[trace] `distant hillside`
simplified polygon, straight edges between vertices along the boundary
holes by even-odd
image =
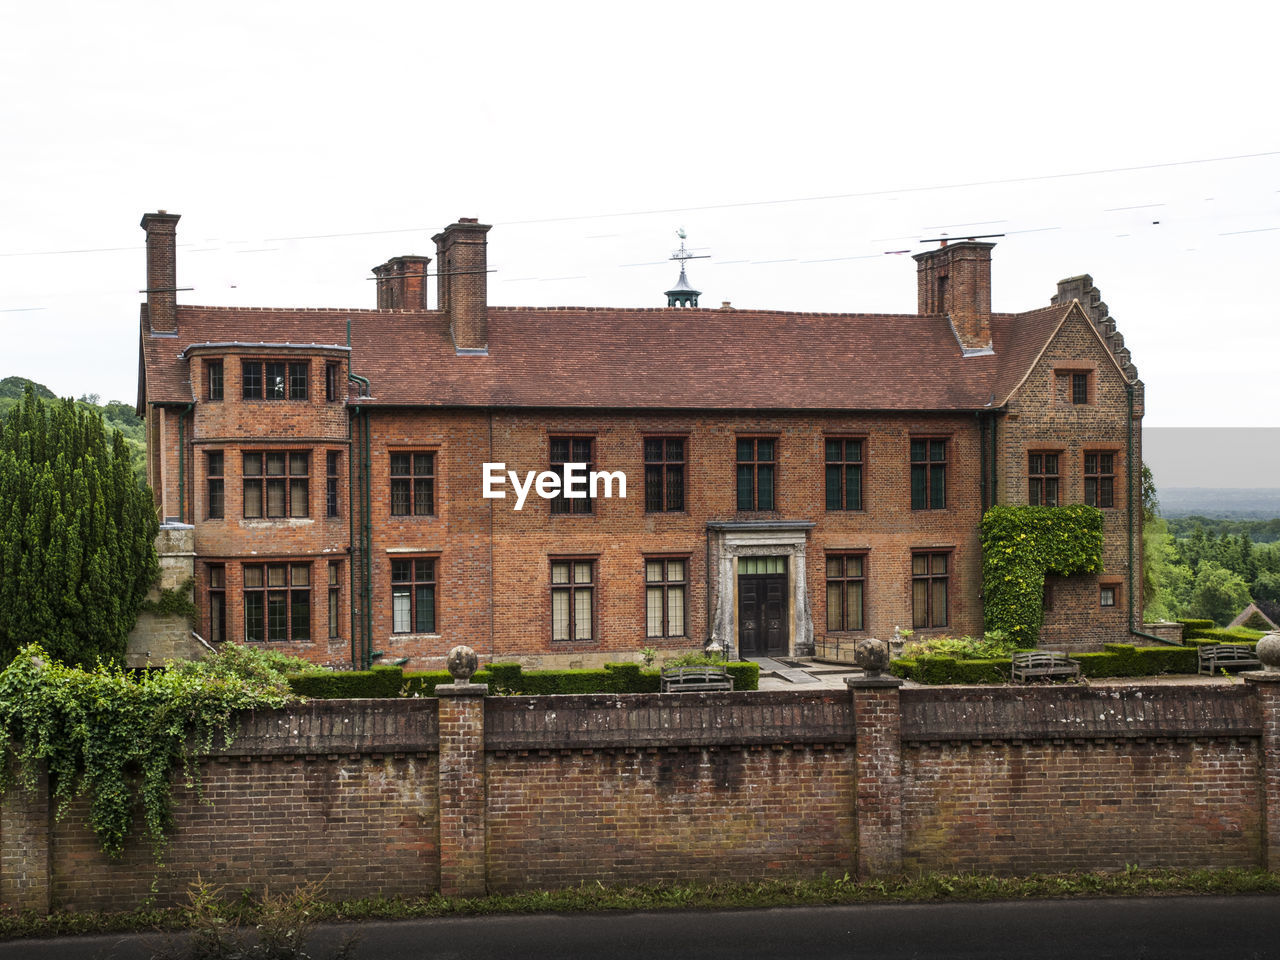
[[[1280,517],[1280,488],[1263,488],[1243,489],[1198,487],[1170,488],[1161,487],[1158,491],[1161,515],[1171,518],[1195,515],[1213,518],[1248,520],[1265,520]]]
[[[86,394],[76,401],[79,406],[97,411],[102,416],[108,429],[122,434],[129,449],[135,473],[141,480],[145,475],[145,428],[143,422],[136,414],[133,404],[113,400],[101,405],[97,394]],[[31,385],[38,397],[47,400],[57,400],[57,395],[43,385],[15,375],[0,380],[0,419],[4,418],[8,411],[21,402],[27,386]]]

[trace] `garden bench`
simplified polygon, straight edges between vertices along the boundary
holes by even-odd
[[[1011,675],[1014,682],[1026,682],[1032,679],[1043,678],[1068,678],[1079,677],[1081,672],[1080,663],[1072,659],[1065,653],[1042,651],[1017,652],[1012,656]]]
[[[661,671],[660,692],[684,692],[733,691],[733,679],[724,668],[711,666],[684,666],[665,668]]]
[[[1221,669],[1253,667],[1261,670],[1262,665],[1254,649],[1246,645],[1235,644],[1201,645],[1198,652],[1199,674],[1214,675]]]

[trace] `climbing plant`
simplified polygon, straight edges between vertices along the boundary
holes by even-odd
[[[996,505],[987,511],[981,523],[984,574],[983,581],[986,630],[1000,630],[1020,646],[1033,646],[1037,640],[1042,623],[1045,574],[1068,576],[1102,570],[1103,524],[1100,510],[1083,504],[1056,507]]]
[[[56,818],[62,819],[75,799],[89,797],[89,822],[105,853],[118,857],[132,828],[135,807],[140,801],[146,833],[158,858],[172,822],[171,795],[174,777],[180,770],[189,786],[198,787],[197,756],[210,750],[216,736],[232,739],[234,714],[237,710],[281,706],[295,699],[277,666],[236,648],[197,663],[138,674],[101,664],[91,670],[68,666],[50,657],[38,643],[24,647],[0,676],[0,790],[12,787],[6,780],[11,762],[16,761],[18,782],[28,790],[36,787],[41,770],[47,769]]]

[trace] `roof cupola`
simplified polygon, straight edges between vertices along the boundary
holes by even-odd
[[[688,280],[686,272],[685,263],[688,259],[706,258],[707,255],[695,255],[689,252],[685,245],[686,233],[682,227],[676,232],[681,240],[680,249],[673,254],[670,259],[681,261],[681,266],[679,278],[675,286],[666,291],[667,307],[697,307],[701,291],[694,289]]]

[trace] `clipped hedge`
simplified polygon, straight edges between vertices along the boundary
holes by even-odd
[[[1242,627],[1226,628],[1215,627],[1196,631],[1192,636],[1184,638],[1184,643],[1202,645],[1209,643],[1246,643],[1255,644],[1264,634],[1263,632]]]
[[[1208,643],[1229,642],[1219,639],[1190,640],[1187,646],[1136,647],[1128,644],[1106,644],[1102,652],[1070,654],[1072,658],[1080,663],[1082,676],[1088,678],[1125,677],[1141,677],[1165,674],[1194,674],[1198,672],[1198,646]],[[1005,683],[1010,681],[1011,657],[982,660],[962,660],[941,656],[925,656],[891,661],[890,670],[895,676],[926,684],[960,684]]]
[[[891,661],[890,673],[900,678],[926,684],[964,684],[1005,683],[1010,681],[1011,658],[1001,658],[970,660],[937,655],[928,655],[915,658],[908,658]]]
[[[1215,628],[1217,624],[1211,619],[1184,618],[1173,620],[1182,626],[1184,639],[1193,635],[1196,631]]]
[[[656,693],[660,687],[659,670],[645,670],[635,663],[611,663],[598,670],[541,670],[525,672],[519,663],[498,663],[476,672],[471,682],[487,684],[491,694],[552,695],[603,693]],[[288,678],[291,689],[298,695],[316,699],[383,698],[402,696],[434,697],[436,685],[453,683],[448,671],[404,672],[400,666],[378,666],[369,671],[294,674]],[[758,690],[759,667],[756,663],[732,661],[722,665],[734,680],[735,691]]]

